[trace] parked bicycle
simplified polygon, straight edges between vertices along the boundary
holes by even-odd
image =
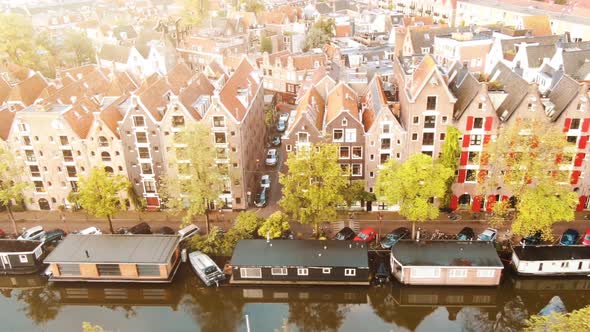
[[[453,212],[451,212],[448,216],[450,220],[454,221],[461,220],[461,215],[459,214],[457,214]]]

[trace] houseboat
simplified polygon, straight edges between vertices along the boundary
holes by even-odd
[[[180,258],[178,246],[180,237],[176,235],[110,235],[69,235],[48,255],[44,262],[49,265],[50,275],[50,281],[77,281],[100,282],[146,282],[161,283],[170,282],[178,269]]]
[[[471,286],[499,286],[503,266],[493,243],[485,241],[408,241],[402,240],[392,247],[391,256],[391,265],[392,273],[397,280],[404,284],[413,285]]]
[[[204,282],[206,286],[218,285],[219,282],[225,279],[225,275],[221,270],[210,257],[203,253],[199,251],[194,251],[189,254],[189,261],[193,270],[198,277]]]
[[[367,244],[358,242],[329,240],[325,241],[315,240],[240,240],[235,249],[231,261],[231,284],[291,284],[314,285],[369,285],[369,268]]]
[[[39,241],[18,240],[12,239],[0,239],[0,274],[30,274],[39,271],[43,265],[43,257],[45,253],[43,247],[43,242]]]
[[[590,275],[590,246],[518,246],[513,248],[512,261],[512,265],[518,275],[527,276],[546,276],[569,275]]]

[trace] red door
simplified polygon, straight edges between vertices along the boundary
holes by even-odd
[[[148,211],[156,211],[158,210],[160,205],[159,198],[157,197],[146,197],[146,207]]]

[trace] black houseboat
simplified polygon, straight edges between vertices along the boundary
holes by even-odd
[[[231,284],[274,284],[337,285],[369,285],[369,269],[367,245],[363,243],[347,241],[292,240],[242,240],[237,243],[231,262],[232,270]]]
[[[0,274],[30,274],[39,271],[43,265],[42,260],[44,255],[43,244],[41,241],[29,241],[9,239],[2,239],[0,242]]]

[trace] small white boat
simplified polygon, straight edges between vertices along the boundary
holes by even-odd
[[[540,310],[539,315],[542,316],[547,316],[553,313],[566,313],[567,311],[565,305],[559,296],[554,296],[545,307]]]
[[[220,281],[224,280],[225,276],[223,272],[215,263],[210,257],[203,253],[199,251],[194,251],[189,254],[189,261],[193,270],[197,275],[207,286],[218,285]]]

